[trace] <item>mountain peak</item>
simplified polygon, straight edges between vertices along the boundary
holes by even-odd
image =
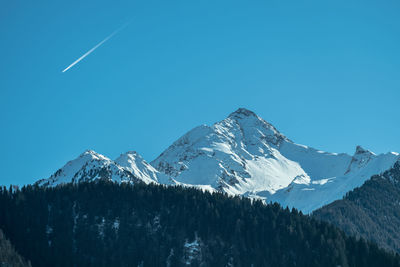
[[[137,177],[142,181],[146,183],[146,184],[154,182],[158,182],[159,175],[161,179],[162,178],[153,167],[149,164],[142,158],[140,154],[135,151],[129,151],[120,155],[115,161],[117,164]]]
[[[78,159],[82,159],[84,158],[90,160],[88,159],[101,160],[108,160],[108,158],[103,155],[102,155],[98,153],[93,150],[88,149],[83,152],[83,153],[79,155]]]
[[[356,150],[352,158],[349,166],[345,173],[346,174],[352,172],[350,171],[358,170],[366,166],[375,156],[376,155],[372,152],[366,149],[365,149],[359,145],[356,148]]]
[[[121,156],[126,155],[130,155],[136,157],[141,157],[139,153],[136,151],[135,151],[131,150],[133,151],[128,151],[122,154],[121,155]]]
[[[368,155],[375,155],[374,153],[369,150],[365,149],[359,145],[356,148],[355,155],[359,155],[363,154]]]
[[[115,161],[115,162],[124,167],[127,166],[127,161],[133,162],[138,161],[136,162],[144,161],[144,160],[138,152],[134,151],[128,151],[128,152],[121,154]]]
[[[89,149],[85,150],[80,156],[89,155],[87,154],[92,155],[97,155],[98,153],[93,150]]]
[[[238,108],[238,109],[229,115],[229,117],[241,117],[239,118],[248,117],[258,117],[255,113],[245,108]]]
[[[220,124],[222,123],[230,126],[232,121],[236,123],[240,126],[242,133],[253,139],[255,135],[261,138],[265,138],[269,139],[270,144],[278,145],[284,140],[291,141],[278,131],[272,124],[260,117],[252,111],[245,108],[239,108],[234,112],[229,115],[228,118],[216,124]]]

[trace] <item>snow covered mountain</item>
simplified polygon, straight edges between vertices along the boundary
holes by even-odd
[[[349,191],[361,185],[373,175],[381,173],[393,166],[400,158],[399,154],[393,152],[385,154],[377,155],[358,146],[354,155],[330,153],[321,151],[302,145],[296,144],[282,134],[273,126],[249,110],[241,108],[231,114],[225,119],[210,126],[203,125],[195,128],[177,140],[157,158],[149,164],[135,152],[127,152],[114,161],[92,151],[87,151],[75,160],[68,163],[49,178],[38,182],[40,185],[53,186],[61,183],[86,181],[103,178],[119,182],[133,182],[142,181],[146,183],[177,184],[188,186],[195,186],[203,189],[223,191],[229,194],[237,194],[279,202],[284,206],[295,207],[307,213],[342,197]]]
[[[361,185],[374,174],[380,173],[390,168],[400,158],[398,153],[391,153],[376,155],[358,146],[354,155],[330,153],[321,151],[302,145],[296,144],[280,133],[270,124],[249,110],[239,109],[229,115],[226,119],[211,126],[201,126],[194,129],[179,139],[151,163],[156,169],[170,176],[176,181],[187,184],[207,184],[219,190],[232,194],[241,194],[246,196],[263,198],[267,201],[275,201],[280,203],[284,206],[295,207],[307,213],[335,200],[342,198],[347,192]]]
[[[284,206],[294,207],[301,210],[305,213],[308,213],[334,201],[342,198],[349,191],[361,186],[366,180],[370,179],[372,175],[379,174],[391,168],[400,159],[399,154],[393,152],[379,155],[373,153],[358,146],[354,155],[345,161],[346,165],[342,165],[340,156],[344,159],[344,155],[337,155],[337,162],[332,159],[332,168],[320,176],[314,176],[310,175],[312,179],[305,182],[299,182],[295,180],[286,188],[277,191],[274,195],[270,195],[269,192],[258,193],[271,201],[278,202]],[[319,166],[330,167],[319,163],[324,160],[315,159],[316,166],[307,173],[311,173],[315,170],[318,171]]]
[[[214,188],[232,194],[254,193],[266,190],[272,193],[287,186],[297,177],[309,178],[300,165],[296,162],[284,157],[278,150],[282,143],[290,141],[276,130],[273,126],[256,116],[253,112],[240,108],[226,119],[211,126],[204,125],[193,129],[174,143],[155,160],[151,164],[160,171],[170,176],[177,181],[186,184],[193,184],[210,185]]]
[[[156,170],[150,165],[139,155],[135,152],[128,152],[121,155],[114,161],[106,157],[91,150],[87,150],[77,158],[69,162],[63,167],[54,173],[50,178],[39,180],[36,184],[43,186],[56,186],[65,183],[77,183],[87,181],[93,181],[99,179],[105,179],[117,182],[128,182],[132,183],[141,181],[147,184],[152,182],[157,183],[161,180],[165,184],[169,184],[168,178],[164,175]]]

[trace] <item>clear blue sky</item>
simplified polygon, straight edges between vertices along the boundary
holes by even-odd
[[[239,107],[246,107],[273,124],[283,133],[294,141],[328,151],[353,153],[358,144],[378,153],[400,150],[400,2],[396,0],[380,1],[319,1],[222,1],[179,1],[56,1],[3,1],[0,10],[0,163],[1,172],[0,184],[26,184],[48,176],[89,147],[113,159],[127,150],[136,150],[150,162],[176,139],[198,124],[209,124],[221,120]],[[127,21],[132,23],[66,73],[60,73],[63,69]]]

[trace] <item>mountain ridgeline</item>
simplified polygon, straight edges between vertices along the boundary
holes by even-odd
[[[50,187],[65,183],[76,183],[100,179],[107,179],[120,183],[134,183],[138,182],[188,186],[235,195],[240,195],[279,203],[283,206],[294,207],[304,213],[309,213],[344,196],[349,191],[360,186],[373,175],[382,173],[392,167],[395,162],[400,159],[399,154],[394,152],[377,155],[359,146],[353,155],[324,152],[307,146],[296,144],[280,132],[272,125],[251,111],[241,108],[231,114],[225,119],[210,126],[204,125],[194,128],[176,141],[149,164],[136,152],[130,151],[113,160],[90,150],[83,153],[76,159],[69,162],[47,179],[38,181],[38,185]]]
[[[20,253],[31,261],[33,266],[239,266],[400,266],[400,257],[382,250],[372,243],[346,236],[343,232],[328,224],[303,215],[295,210],[283,209],[277,204],[265,205],[261,201],[237,196],[230,197],[223,193],[215,193],[177,186],[167,187],[161,185],[138,183],[133,185],[126,183],[119,184],[100,179],[94,182],[73,184],[49,188],[36,186],[27,186],[17,191],[4,188],[0,189],[0,225]]]
[[[374,175],[361,186],[346,194],[345,198],[336,201],[313,212],[313,217],[333,223],[350,235],[364,238],[375,242],[385,249],[400,252],[400,162],[397,162],[394,167],[380,175]]]

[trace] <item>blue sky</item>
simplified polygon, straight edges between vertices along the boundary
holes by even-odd
[[[246,107],[273,124],[293,141],[328,151],[353,153],[358,144],[378,153],[400,150],[400,114],[399,110],[400,90],[400,1],[187,1],[51,1],[6,1],[0,9],[0,150],[1,184],[25,184],[50,175],[69,160],[89,148],[113,158],[128,150],[137,150],[148,162],[155,158],[176,139],[198,124],[209,124],[221,120],[239,107]],[[65,73],[60,72],[83,54],[127,21],[131,21],[130,25]]]

